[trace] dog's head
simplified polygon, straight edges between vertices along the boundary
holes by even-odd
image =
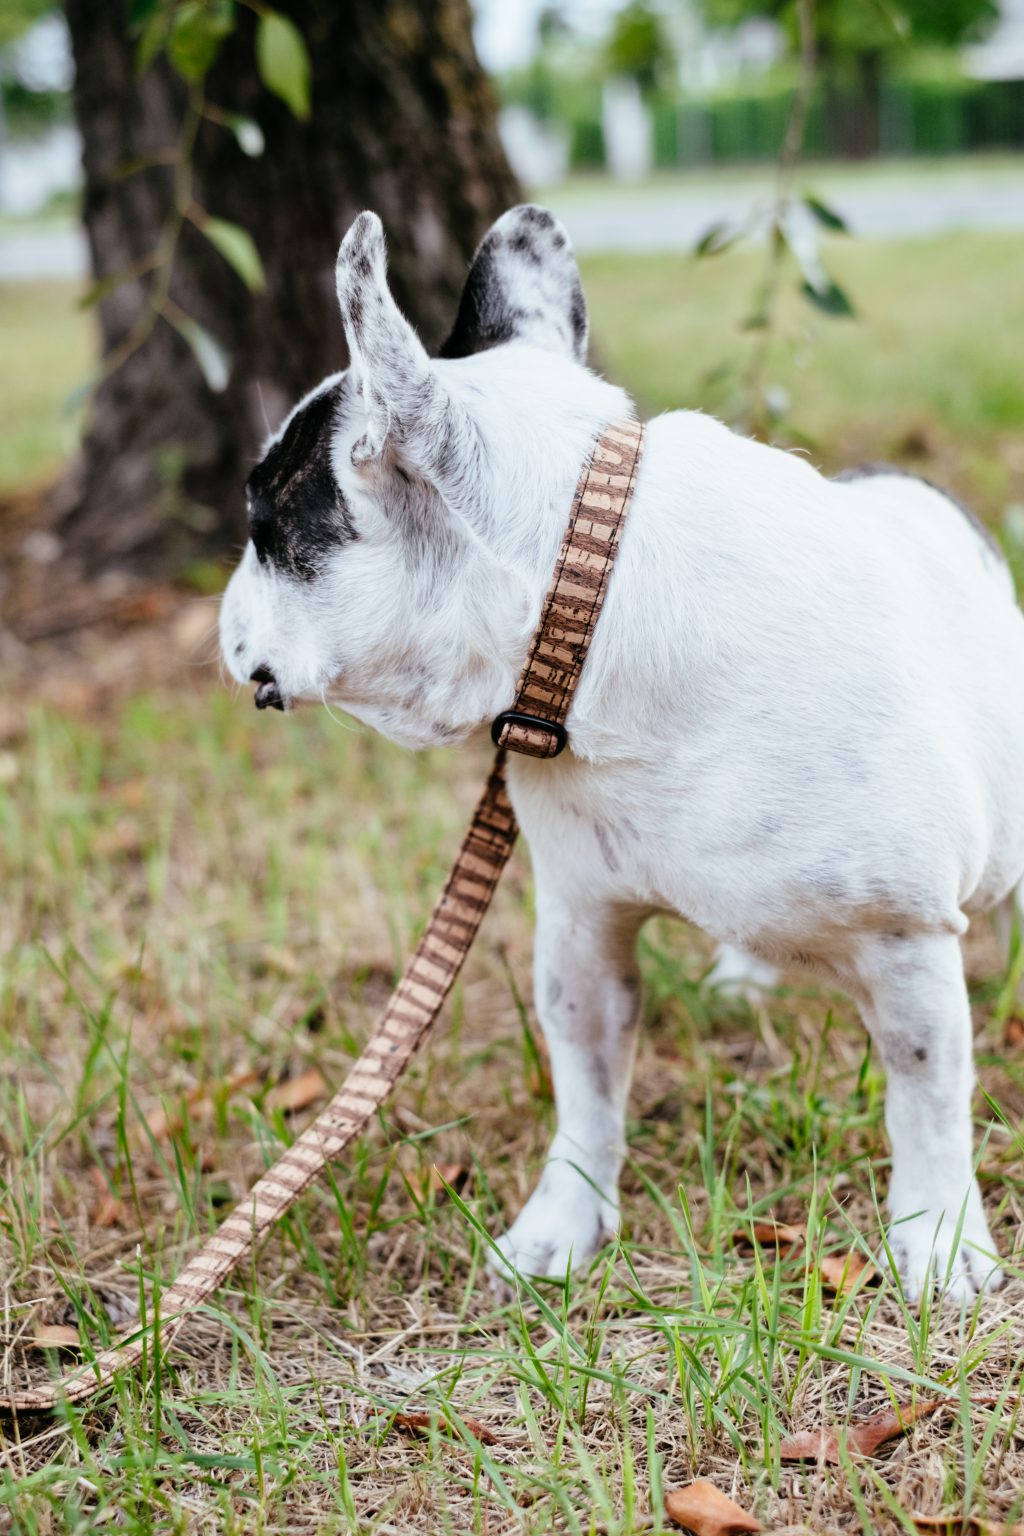
[[[587,324],[578,272],[566,232],[549,213],[532,205],[505,213],[482,242],[469,274],[454,329],[438,360],[431,360],[389,293],[382,226],[373,213],[359,215],[340,246],[335,279],[351,364],[302,399],[270,442],[246,486],[251,538],[224,597],[220,626],[223,657],[235,680],[257,682],[256,703],[283,708],[301,697],[335,703],[409,746],[456,739],[501,706],[532,620],[529,572],[536,554],[511,505],[525,495],[522,434],[535,397],[538,418],[552,387],[571,395],[574,380],[608,390],[584,370]]]

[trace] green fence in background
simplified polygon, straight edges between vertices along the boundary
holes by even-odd
[[[844,89],[817,92],[808,118],[804,152],[812,158],[838,158],[864,152],[866,133],[872,150],[884,155],[937,155],[1001,149],[1024,149],[1024,81],[980,82],[957,78],[953,80],[898,80],[882,83],[876,125],[865,121],[864,99]],[[714,163],[767,161],[777,158],[792,103],[792,87],[781,85],[741,94],[682,101],[656,99],[651,106],[655,164],[662,169]],[[572,166],[579,169],[600,168],[606,152],[597,101],[590,110],[569,116]]]

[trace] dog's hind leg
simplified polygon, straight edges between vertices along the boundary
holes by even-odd
[[[548,1046],[557,1113],[557,1127],[539,1183],[499,1246],[503,1258],[492,1265],[499,1278],[511,1267],[528,1274],[564,1278],[569,1267],[580,1267],[614,1235],[618,1227],[618,1180],[624,1153],[625,1108],[631,1079],[641,996],[635,942],[646,912],[573,895],[571,901],[547,884],[538,868],[534,989],[536,1008]]]
[[[891,1220],[888,1241],[907,1298],[917,1300],[925,1288],[937,1288],[956,1301],[996,1287],[1002,1279],[974,1174],[971,1099],[974,1082],[971,1019],[959,942],[952,933],[906,937],[874,935],[861,940],[854,968],[863,993],[862,1012],[887,1074],[886,1124],[892,1147],[892,1171],[888,1199]]]

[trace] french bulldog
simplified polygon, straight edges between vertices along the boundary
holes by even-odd
[[[510,758],[509,793],[531,851],[536,888],[535,1001],[550,1053],[559,1124],[538,1186],[499,1244],[503,1264],[535,1275],[561,1277],[590,1258],[616,1231],[626,1108],[641,1008],[635,941],[651,913],[677,913],[720,942],[719,979],[771,981],[777,967],[808,966],[855,1000],[887,1073],[886,1123],[892,1151],[887,1248],[908,1299],[934,1288],[957,1301],[996,1287],[1002,1278],[974,1172],[972,1027],[960,943],[971,917],[1013,900],[1024,876],[1024,628],[1009,573],[990,537],[951,499],[925,482],[882,467],[828,479],[802,457],[743,437],[700,411],[675,410],[650,421],[631,511],[568,722],[569,748],[554,761]],[[500,217],[477,250],[450,339],[432,360],[389,294],[381,221],[363,212],[342,241],[335,275],[350,364],[307,394],[269,441],[247,484],[250,539],[222,603],[223,661],[237,682],[255,681],[258,707],[324,700],[410,748],[468,742],[510,705],[559,547],[580,469],[601,429],[635,414],[624,392],[587,369],[587,315],[568,233],[547,211],[527,204]]]

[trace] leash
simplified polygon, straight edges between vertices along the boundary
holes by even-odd
[[[557,562],[511,709],[497,716],[491,729],[497,755],[448,879],[420,941],[373,1034],[336,1095],[297,1140],[267,1170],[160,1297],[159,1314],[58,1379],[0,1397],[0,1409],[10,1413],[40,1412],[91,1398],[120,1372],[141,1362],[159,1346],[166,1348],[190,1317],[255,1248],[323,1170],[359,1134],[386,1098],[435,1022],[473,942],[514,845],[518,829],[505,786],[505,760],[508,749],[544,759],[556,756],[567,745],[566,721],[601,606],[632,495],[643,446],[644,427],[632,422],[613,425],[600,434],[579,479]]]

